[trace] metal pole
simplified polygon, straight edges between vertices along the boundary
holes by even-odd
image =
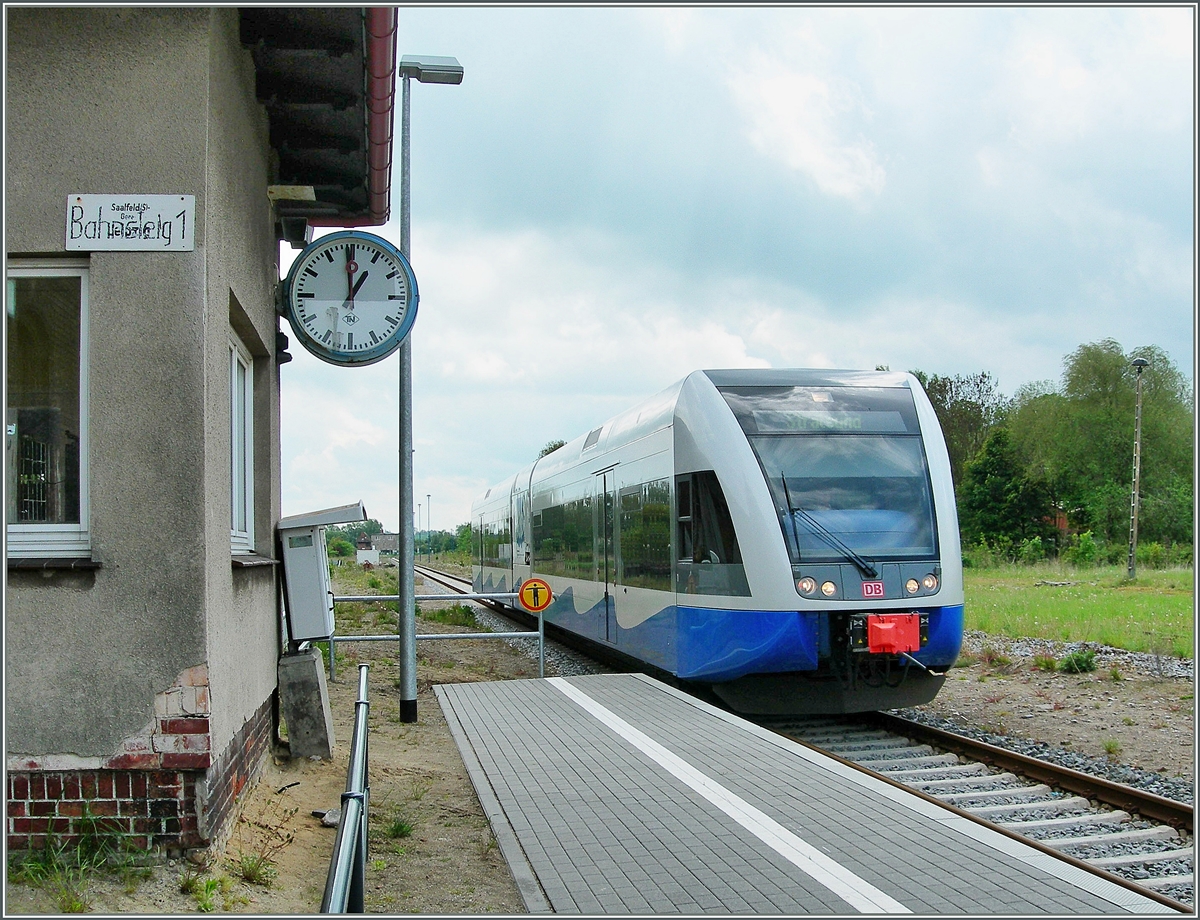
[[[431,495],[427,493],[425,506],[426,510],[427,551],[427,560],[432,564],[432,542],[431,519],[431,510],[430,503]]]
[[[401,530],[398,558],[398,619],[400,640],[398,653],[400,686],[400,717],[402,722],[412,723],[417,721],[417,694],[415,624],[413,526],[411,333],[400,347],[400,436],[399,517]],[[400,249],[406,258],[410,257],[410,79],[406,73],[402,78]]]
[[[1147,363],[1141,358],[1134,362],[1136,369],[1135,446],[1134,451],[1131,506],[1131,521],[1127,573],[1130,581],[1136,578],[1136,551],[1138,531],[1139,492],[1140,480],[1140,454],[1142,399],[1142,373]]]

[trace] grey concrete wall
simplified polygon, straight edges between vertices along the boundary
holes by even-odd
[[[9,256],[64,254],[65,198],[72,193],[196,195],[197,243],[194,253],[93,252],[90,257],[90,496],[94,574],[51,574],[10,571],[6,613],[6,725],[9,754],[106,756],[154,718],[154,694],[169,688],[182,670],[206,662],[209,668],[213,752],[217,753],[274,688],[277,614],[272,571],[232,571],[229,554],[229,410],[227,353],[232,292],[265,351],[273,351],[274,325],[269,285],[275,254],[265,194],[268,165],[265,116],[254,100],[252,68],[238,42],[236,8],[9,8],[8,12],[6,229]],[[260,551],[271,553],[271,525],[278,514],[278,401],[274,361],[256,354],[257,541]]]
[[[276,318],[273,299],[277,254],[267,190],[269,175],[268,126],[264,110],[255,101],[255,76],[250,54],[239,45],[237,8],[215,10],[210,26],[206,234],[207,312],[206,352],[210,381],[205,406],[207,451],[213,461],[205,466],[204,487],[208,512],[204,535],[209,547],[228,546],[230,478],[229,453],[228,339],[232,328],[254,357],[255,461],[255,543],[258,554],[273,556],[273,526],[280,513],[280,486],[278,372],[273,359]],[[274,568],[232,569],[227,553],[219,561],[214,548],[207,571],[207,649],[214,708],[210,722],[214,750],[221,750],[275,688],[279,645]]]

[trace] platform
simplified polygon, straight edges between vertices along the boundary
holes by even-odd
[[[609,674],[566,678],[443,685],[435,689],[485,811],[530,912],[605,914],[685,913],[1079,915],[1175,912],[1143,896],[691,697],[643,675]]]

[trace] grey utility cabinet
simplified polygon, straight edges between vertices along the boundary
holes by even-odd
[[[367,520],[363,502],[283,518],[277,523],[283,555],[289,637],[294,642],[327,639],[334,634],[333,593],[330,582],[325,534],[325,526]]]

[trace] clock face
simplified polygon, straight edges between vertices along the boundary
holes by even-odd
[[[384,359],[401,345],[415,321],[418,299],[416,280],[406,259],[397,248],[380,237],[357,231],[340,231],[315,240],[297,257],[287,278],[286,291],[288,318],[301,343],[313,354],[331,364],[362,366]]]

